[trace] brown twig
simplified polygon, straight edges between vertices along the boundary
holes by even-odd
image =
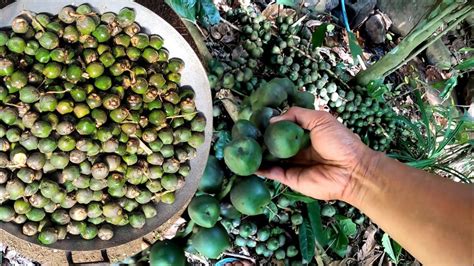
[[[256,263],[256,260],[254,258],[247,256],[239,254],[227,252],[224,252],[223,255],[229,256],[233,257],[247,260],[253,262],[251,263]]]
[[[236,26],[230,22],[225,19],[221,17],[221,21],[228,25],[235,30],[239,32],[241,32],[241,30]]]
[[[41,94],[41,95],[50,94],[59,94],[66,93],[70,91],[70,89],[65,89],[67,90],[59,91],[49,91],[42,93]]]
[[[197,112],[192,112],[194,113],[189,113],[182,115],[178,115],[165,117],[168,119],[172,119],[185,117],[189,115],[193,115],[199,113]]]

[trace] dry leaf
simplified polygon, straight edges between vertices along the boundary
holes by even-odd
[[[275,20],[278,15],[289,16],[293,15],[297,12],[295,10],[287,8],[283,8],[282,6],[275,3],[269,5],[262,11],[262,15],[266,17],[268,20],[273,21]]]
[[[344,62],[351,65],[355,63],[354,62],[352,55],[343,48],[341,47],[334,47],[330,49],[335,52],[339,57]]]
[[[166,239],[171,239],[175,237],[178,231],[181,227],[183,225],[187,222],[186,221],[184,218],[180,217],[170,226],[170,228],[161,234],[162,237]]]
[[[356,255],[357,261],[363,261],[372,260],[376,252],[375,248],[377,244],[376,240],[375,239],[375,235],[378,231],[378,230],[374,225],[370,225],[366,230],[364,234],[364,243]],[[380,255],[381,254],[376,254],[375,259],[377,259]]]
[[[354,261],[355,263],[355,259],[351,258],[345,258],[345,259],[337,261],[332,261],[330,264],[329,262],[329,266],[342,266],[351,265]]]
[[[307,27],[311,28],[317,26],[319,26],[323,24],[323,22],[319,20],[308,20],[305,24]]]
[[[316,48],[319,55],[323,54],[327,56],[326,60],[327,58],[333,67],[334,66],[337,64],[336,59],[334,55],[329,48],[323,47],[320,47]]]
[[[392,24],[392,20],[385,14],[381,12],[378,10],[376,10],[376,14],[379,14],[381,17],[384,23],[386,31],[387,30],[388,30]]]

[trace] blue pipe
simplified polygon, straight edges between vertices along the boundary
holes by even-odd
[[[341,0],[341,4],[343,20],[345,27],[348,33],[349,32],[351,31],[350,28],[347,15],[345,5],[345,0]]]

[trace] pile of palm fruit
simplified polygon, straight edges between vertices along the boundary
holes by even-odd
[[[134,228],[143,228],[147,219],[157,215],[156,203],[172,204],[175,199],[174,192],[183,186],[190,171],[189,160],[196,156],[196,150],[204,141],[205,118],[196,110],[193,90],[179,86],[184,62],[178,58],[169,58],[162,36],[144,34],[135,20],[135,11],[124,7],[118,14],[110,13],[98,14],[87,3],[77,7],[65,6],[56,16],[40,13],[24,12],[14,19],[11,28],[0,33],[0,221],[20,224],[25,235],[38,237],[40,244],[51,244],[70,235],[79,235],[88,241],[98,236],[102,241],[113,238],[114,227],[129,225]]]

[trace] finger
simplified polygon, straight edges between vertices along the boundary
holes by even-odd
[[[288,162],[294,163],[299,164],[297,163],[306,164],[314,164],[318,162],[322,162],[323,158],[311,147],[308,147],[300,151],[293,157],[289,159],[288,158]]]
[[[283,120],[287,120],[292,121],[298,123],[301,127],[310,131],[316,127],[324,124],[330,121],[333,117],[329,113],[322,111],[312,110],[299,107],[291,107],[287,112],[279,116],[271,118],[270,122],[272,123]]]
[[[297,186],[298,180],[298,176],[304,168],[300,167],[294,167],[286,169],[281,168],[283,167],[276,166],[271,168],[266,169],[262,169],[257,172],[258,175],[261,176],[274,180],[278,181],[283,184],[288,186],[291,188],[296,188]]]

